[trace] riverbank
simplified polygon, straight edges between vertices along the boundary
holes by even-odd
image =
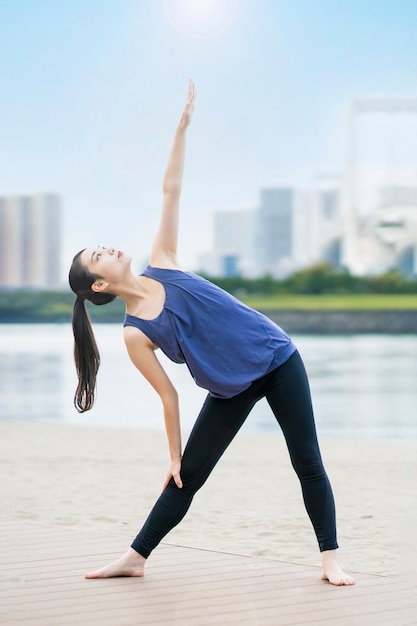
[[[264,309],[261,311],[289,333],[307,334],[417,334],[417,310],[291,310]]]
[[[359,294],[351,293],[314,295],[310,294],[283,294],[257,297],[242,293],[237,290],[236,294],[242,301],[256,309],[265,313],[290,333],[328,334],[377,333],[392,334],[417,332],[417,294]],[[0,291],[0,324],[70,323],[74,299],[72,292],[12,291]],[[124,304],[119,298],[104,307],[97,307],[86,303],[94,323],[122,323],[125,311]]]
[[[289,309],[261,308],[259,310],[291,334],[349,335],[354,334],[417,334],[417,309],[403,310],[339,310]],[[70,323],[70,318],[53,315],[34,317],[21,314],[16,318],[12,315],[0,316],[0,324],[33,324]],[[94,323],[112,323],[120,325],[123,321],[124,313],[121,309],[107,312],[101,311],[97,317],[94,311],[90,313]]]

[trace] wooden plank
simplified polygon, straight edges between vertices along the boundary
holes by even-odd
[[[148,561],[146,577],[131,579],[84,580],[83,573],[119,556],[130,542],[126,537],[10,520],[0,520],[0,534],[4,548],[0,555],[0,623],[6,626],[47,626],[83,624],[106,626],[169,626],[207,626],[211,624],[233,624],[241,626],[309,626],[320,623],[326,626],[368,626],[373,623],[382,626],[410,626],[417,623],[416,585],[409,581],[365,574],[355,575],[359,583],[354,587],[337,588],[321,581],[319,568],[264,559],[199,550],[163,543]]]

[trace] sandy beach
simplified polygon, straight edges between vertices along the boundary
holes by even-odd
[[[125,534],[127,547],[143,522],[160,491],[168,466],[168,455],[164,432],[152,431],[85,427],[51,423],[21,422],[0,422],[0,458],[1,468],[0,513],[3,517]],[[283,438],[279,435],[258,435],[242,433],[235,440],[217,466],[208,482],[197,495],[187,516],[164,540],[169,543],[320,566],[320,558],[311,526],[304,509],[298,481],[291,467]],[[417,569],[417,442],[376,442],[321,439],[321,448],[336,500],[341,563],[347,570],[388,575],[397,575],[411,570],[415,576]]]

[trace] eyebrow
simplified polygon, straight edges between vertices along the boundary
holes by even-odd
[[[94,255],[96,251],[93,251],[92,256],[91,254],[91,259],[90,259],[92,263]]]

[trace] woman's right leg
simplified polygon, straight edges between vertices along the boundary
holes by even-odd
[[[253,406],[255,402],[251,388],[230,399],[218,399],[208,395],[191,433],[185,448],[181,465],[181,476],[183,487],[179,489],[172,478],[165,490],[158,499],[144,525],[132,544],[132,548],[141,555],[146,558],[168,532],[182,520],[189,508],[196,492],[205,482],[218,461],[242,425]]]
[[[203,485],[219,459],[242,425],[255,402],[251,388],[230,399],[219,399],[208,396],[193,428],[184,451],[181,468],[181,478],[184,485],[180,490],[172,479],[155,504],[143,527],[126,553],[118,560],[98,570],[86,574],[86,578],[105,578],[119,576],[143,576],[145,563],[150,553],[170,530],[181,521],[190,506],[195,493]]]

